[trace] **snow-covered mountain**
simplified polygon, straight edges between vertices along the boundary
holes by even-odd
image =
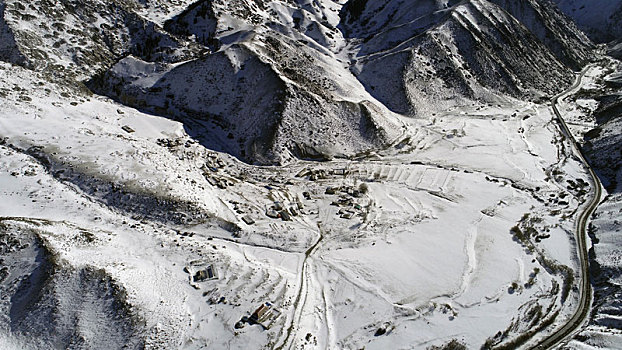
[[[293,157],[318,159],[352,155],[385,146],[397,140],[403,132],[395,113],[411,116],[472,101],[491,102],[500,94],[532,99],[552,94],[570,82],[572,71],[590,59],[591,43],[564,17],[548,4],[533,0],[520,2],[491,1],[420,1],[412,3],[396,0],[368,3],[364,1],[335,2],[275,1],[211,1],[160,3],[124,1],[67,1],[26,5],[16,1],[3,1],[3,58],[41,71],[84,82],[93,90],[128,105],[159,115],[186,120],[195,134],[210,148],[228,152],[245,161],[261,163],[282,163]]]
[[[579,68],[600,58],[593,43],[548,0],[237,0],[38,0],[32,1],[0,0],[0,343],[17,348],[130,349],[234,349],[353,348],[384,349],[513,348],[531,346],[567,322],[577,306],[580,272],[576,254],[575,221],[588,197],[589,176],[558,127],[547,101],[571,85]],[[595,137],[594,150],[603,144]]]
[[[348,6],[343,14],[345,31],[359,47],[355,57],[355,73],[376,98],[398,113],[414,114],[418,111],[463,104],[465,99],[486,101],[499,92],[517,97],[535,97],[552,93],[570,82],[569,69],[585,63],[590,56],[590,42],[572,24],[553,9],[533,1],[523,1],[519,7],[514,1],[414,2],[406,5],[401,1],[385,1],[364,7],[360,14]]]

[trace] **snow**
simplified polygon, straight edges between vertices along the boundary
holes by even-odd
[[[107,32],[115,42],[105,63],[73,69],[75,57],[61,50],[53,60],[75,74],[70,80],[39,66],[34,70],[0,62],[0,255],[10,269],[10,278],[0,280],[0,340],[36,348],[103,346],[98,339],[114,333],[110,348],[357,348],[378,349],[439,347],[455,339],[469,348],[505,344],[553,318],[553,325],[529,341],[533,343],[567,320],[576,307],[577,296],[569,277],[578,273],[573,220],[587,195],[571,184],[589,176],[563,136],[549,106],[525,99],[562,89],[572,74],[548,45],[529,39],[527,48],[509,47],[507,52],[491,40],[505,29],[514,38],[532,38],[532,33],[500,7],[488,2],[425,1],[419,6],[393,0],[379,13],[367,8],[368,26],[346,25],[342,1],[208,2],[216,18],[196,16],[175,36],[161,29],[193,18],[189,1],[131,3],[144,32],[130,39],[123,36],[130,23]],[[44,277],[26,291],[40,290],[44,301],[20,309],[22,323],[10,319],[11,296],[35,270]],[[270,301],[280,313],[269,328],[244,321],[258,306]],[[192,264],[214,265],[219,278],[192,282]],[[37,21],[18,27],[12,13],[8,22],[23,33],[37,34],[45,14],[35,11]],[[147,35],[163,41],[150,51],[134,45]],[[221,45],[201,46],[196,40],[211,29]],[[489,49],[486,58],[469,49],[476,38]],[[576,38],[563,42],[579,57],[590,45],[572,44]],[[92,18],[99,27],[116,19],[116,12]],[[265,214],[277,205],[290,214],[272,219]],[[62,320],[47,327],[27,326],[45,324],[47,314]],[[66,24],[78,28],[82,20],[72,13]],[[31,57],[23,37],[16,35],[19,47]],[[41,43],[44,53],[54,46],[50,37]],[[594,108],[592,99],[580,101],[580,108]],[[413,27],[428,32],[413,37]],[[85,83],[102,95],[86,92]],[[48,264],[59,273],[45,273]],[[386,39],[405,38],[397,44]]]
[[[564,98],[560,104],[561,110],[571,118],[571,131],[578,140],[582,140],[582,146],[587,159],[594,168],[604,186],[607,193],[595,212],[590,223],[591,261],[594,295],[594,306],[588,323],[582,330],[578,338],[569,343],[568,347],[574,349],[598,349],[615,348],[621,338],[619,322],[620,296],[620,285],[622,281],[619,274],[620,266],[619,236],[620,226],[619,219],[622,200],[616,180],[620,178],[618,153],[619,143],[620,118],[616,112],[611,113],[607,106],[607,97],[615,97],[619,95],[619,86],[615,84],[611,85],[611,78],[615,78],[620,69],[619,61],[606,60],[586,71],[580,88]]]
[[[128,56],[120,61],[113,67],[112,71],[116,74],[135,79],[133,83],[138,86],[145,88],[152,86],[167,73],[173,68],[154,63],[141,61],[132,56]]]
[[[292,176],[305,167],[317,167],[314,162],[259,168],[254,184],[237,184],[230,190],[217,189],[208,184],[199,171],[202,149],[191,141],[180,155],[154,143],[161,138],[190,140],[179,122],[148,115],[102,98],[90,98],[73,106],[63,97],[36,87],[26,71],[5,64],[2,71],[7,80],[27,87],[32,101],[2,105],[1,131],[13,148],[3,146],[2,187],[2,217],[35,217],[52,221],[40,236],[68,265],[102,268],[128,291],[127,300],[144,319],[147,345],[194,348],[202,344],[216,347],[301,341],[310,332],[323,347],[349,347],[366,344],[370,349],[409,343],[421,348],[455,338],[473,346],[508,326],[518,307],[547,292],[556,276],[540,271],[533,287],[522,287],[538,263],[527,249],[514,241],[509,230],[525,213],[542,213],[553,237],[538,246],[547,256],[573,268],[572,222],[545,214],[549,210],[533,198],[536,185],[542,194],[562,191],[542,170],[559,162],[550,142],[558,132],[546,107],[511,100],[498,107],[451,110],[430,120],[410,120],[406,129],[413,133],[406,153],[390,149],[379,153],[376,161],[335,160],[321,165],[328,169],[347,169],[348,175],[314,182]],[[212,216],[244,226],[237,238],[217,226],[200,224],[184,228],[168,223],[129,217],[128,208],[109,209],[96,192],[90,193],[79,183],[95,176],[134,192],[176,198],[197,204]],[[330,205],[339,195],[324,195],[324,187],[334,184],[356,187],[365,182],[369,190],[359,201],[368,213],[350,220],[338,218],[338,207]],[[272,301],[283,314],[267,332],[251,326],[232,332],[233,324],[263,301]],[[272,202],[263,196],[290,203],[304,190],[312,192],[312,201],[303,200],[303,215],[290,222],[276,222],[263,216],[263,209]],[[202,282],[200,291],[192,288],[182,266],[201,256],[216,264],[221,279]],[[23,151],[33,145],[40,145],[51,158],[83,175],[60,181]],[[231,199],[249,205],[257,224],[248,227],[229,205]],[[96,236],[94,243],[81,246],[72,239],[77,227]],[[559,168],[575,176],[586,176],[578,164],[570,157]],[[274,175],[292,183],[268,190],[262,187]],[[221,155],[231,172],[253,168]],[[375,330],[386,321],[394,328],[387,336],[373,337]],[[205,298],[217,299],[225,295],[228,304],[205,304]],[[167,233],[170,228],[194,232],[193,237]],[[324,236],[305,262],[304,253],[319,237]],[[285,331],[292,320],[296,323],[290,338]],[[509,294],[508,287],[515,281],[521,288]],[[129,124],[135,132],[128,135],[120,126]],[[300,287],[304,298],[293,308]],[[556,308],[570,310],[569,306],[557,304]],[[561,212],[573,210],[574,203]]]

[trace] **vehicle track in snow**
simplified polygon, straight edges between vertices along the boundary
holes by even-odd
[[[295,344],[289,340],[295,332],[294,329],[300,322],[302,315],[302,310],[306,300],[310,283],[310,279],[307,275],[307,261],[312,253],[318,246],[324,238],[324,231],[322,227],[322,222],[326,222],[323,220],[319,220],[317,224],[318,230],[318,239],[313,245],[306,250],[304,258],[301,264],[299,286],[297,294],[292,306],[294,310],[290,324],[284,331],[284,338],[280,345],[273,347],[274,350],[290,349]],[[326,212],[321,215],[320,219],[328,218],[330,213]]]

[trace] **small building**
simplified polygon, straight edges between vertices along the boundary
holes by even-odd
[[[192,279],[193,282],[201,282],[203,281],[217,279],[218,277],[217,271],[213,265],[210,265],[203,269],[201,269],[196,271],[193,276]]]
[[[280,216],[283,221],[290,221],[292,220],[291,216],[288,212],[287,210],[281,210],[279,213]]]
[[[292,216],[298,216],[299,214],[295,207],[290,207],[289,209],[289,213],[290,212]]]
[[[271,218],[278,218],[280,217],[278,212],[275,209],[271,208],[267,210],[266,211],[266,215]]]
[[[212,186],[216,187],[217,185],[217,183],[211,176],[207,176],[207,174],[204,174],[207,182]]]
[[[347,219],[351,219],[354,215],[354,213],[347,211],[349,212],[345,212],[340,215],[341,218]]]
[[[251,315],[250,319],[258,323],[265,319],[269,314],[271,309],[272,309],[272,304],[268,302],[266,302],[266,303],[262,305],[254,311]]]
[[[298,177],[304,177],[309,175],[313,172],[310,169],[306,168],[298,172],[295,176]]]
[[[338,190],[338,188],[332,187],[327,187],[325,191],[325,194],[332,195],[336,194],[336,193]]]
[[[253,225],[255,222],[253,218],[248,215],[246,215],[242,217],[242,220],[248,225]]]
[[[247,321],[251,324],[260,324],[266,329],[270,328],[275,319],[280,315],[280,311],[276,310],[270,302],[266,302],[255,310],[251,315]]]
[[[124,125],[123,127],[122,125],[122,130],[126,131],[128,133],[133,133],[134,131],[130,126],[126,125]]]
[[[341,197],[339,200],[339,204],[343,206],[351,206],[353,204],[353,200],[350,198],[345,197]]]

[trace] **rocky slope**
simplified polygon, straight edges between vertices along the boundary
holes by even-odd
[[[593,40],[600,43],[605,43],[618,40],[622,34],[622,1],[616,0],[555,0],[556,4],[564,13],[575,21],[580,29],[584,31]]]
[[[569,117],[574,129],[575,137],[581,141],[583,153],[604,186],[603,197],[592,218],[588,232],[592,245],[590,251],[590,270],[594,295],[594,300],[589,322],[579,335],[570,343],[570,348],[583,348],[587,345],[596,348],[615,348],[620,341],[620,331],[622,327],[620,320],[620,306],[619,299],[622,292],[622,284],[620,260],[620,216],[622,205],[622,93],[621,67],[619,61],[608,59],[601,61],[599,65],[586,72],[586,84],[573,95],[567,97],[565,102],[568,109],[565,114]]]
[[[137,334],[142,331],[141,322],[129,309],[124,300],[126,291],[112,280],[104,270],[96,270],[89,268],[75,270],[65,266],[40,238],[37,233],[1,221],[0,226],[0,259],[2,266],[0,273],[0,290],[2,294],[0,301],[0,309],[3,325],[8,323],[11,332],[30,338],[32,343],[41,348],[88,348],[92,349],[129,348],[139,348],[145,344]],[[85,245],[94,238],[85,235],[77,238]]]
[[[557,4],[562,11],[576,22],[578,27],[588,35],[594,42],[607,44],[607,54],[618,59],[622,58],[622,17],[622,1],[616,0],[597,0],[593,1],[577,0],[556,0]]]
[[[622,272],[619,259],[620,253],[619,235],[622,226],[620,218],[622,202],[622,83],[620,65],[617,70],[604,78],[602,90],[590,91],[599,105],[593,113],[597,126],[585,135],[586,143],[584,147],[590,163],[595,169],[607,191],[607,196],[595,213],[591,227],[592,249],[592,266],[595,300],[590,325],[584,333],[586,343],[596,345],[607,345],[619,342],[622,325],[620,318],[620,297],[622,293]]]
[[[58,1],[37,0],[26,5],[19,1],[3,1],[0,7],[3,11],[2,25],[8,36],[5,42],[12,47],[4,49],[4,55],[10,62],[19,63],[38,71],[42,71],[68,79],[85,80],[98,71],[106,68],[125,55],[132,54],[150,60],[169,62],[186,58],[191,55],[193,45],[185,43],[161,30],[156,24],[147,20],[138,14],[139,4],[131,1],[78,1],[74,0]]]
[[[375,97],[397,112],[409,114],[465,103],[463,99],[489,100],[499,92],[517,97],[535,97],[553,93],[570,81],[569,68],[579,66],[588,60],[590,49],[589,41],[558,13],[536,2],[528,2],[516,7],[513,2],[470,1],[466,2],[425,2],[429,6],[416,7],[417,11],[410,11],[398,1],[386,1],[376,9],[370,5],[359,14],[346,7],[344,25],[350,37],[361,41],[355,65],[359,77]],[[380,24],[384,29],[378,33],[369,23]]]

